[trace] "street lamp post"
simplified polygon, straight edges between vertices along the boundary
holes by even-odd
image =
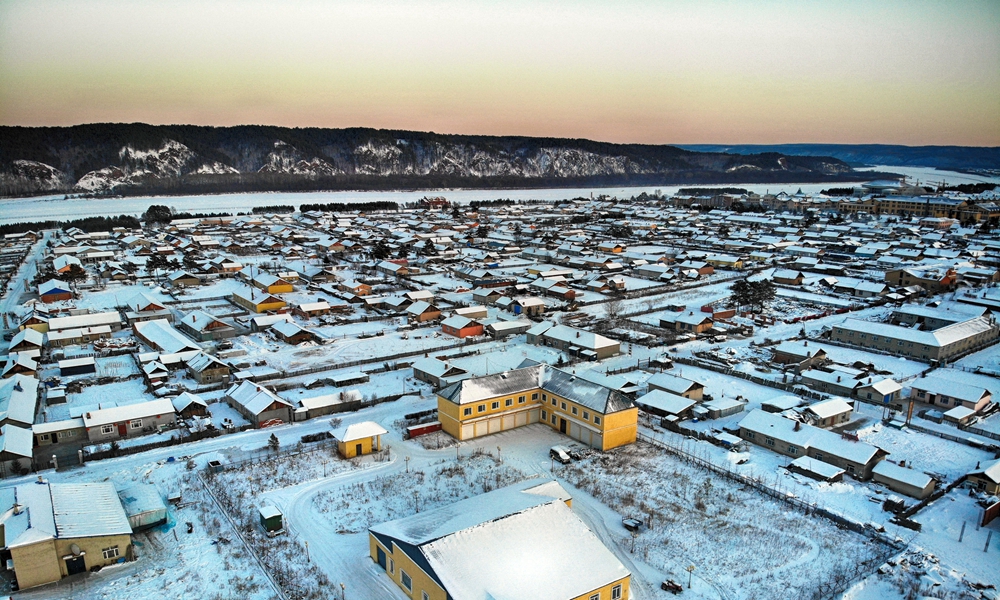
[[[694,569],[695,571],[695,565],[691,565],[686,568],[689,574],[688,590],[689,589],[691,588],[692,576]]]

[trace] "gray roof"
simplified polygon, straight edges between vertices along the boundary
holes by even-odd
[[[457,404],[468,404],[491,398],[519,393],[539,388],[603,414],[607,414],[633,408],[633,402],[617,391],[548,365],[539,364],[487,376],[464,380],[446,387],[439,392],[439,396]]]

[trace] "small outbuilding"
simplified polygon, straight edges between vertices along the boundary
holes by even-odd
[[[880,461],[872,470],[873,480],[886,486],[892,491],[922,500],[934,493],[935,481],[928,475],[920,471],[895,464],[888,461]]]
[[[272,534],[280,532],[284,530],[283,521],[283,514],[278,508],[272,505],[267,505],[259,508],[259,521],[265,532]]]
[[[381,450],[381,436],[389,432],[373,420],[359,423],[343,426],[333,430],[332,435],[337,441],[339,454],[345,458],[352,458]]]
[[[132,529],[133,533],[143,531],[167,522],[167,507],[155,485],[140,483],[118,491],[118,495]]]

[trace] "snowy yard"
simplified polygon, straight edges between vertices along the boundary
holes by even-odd
[[[867,574],[880,564],[886,548],[861,536],[840,529],[819,517],[807,516],[758,493],[728,484],[702,469],[677,460],[651,444],[639,443],[586,459],[561,470],[560,475],[619,512],[642,519],[648,524],[634,539],[622,528],[619,546],[650,565],[671,574],[675,580],[686,580],[685,566],[694,564],[696,573],[718,591],[719,597],[749,599],[782,598],[818,598],[816,590],[853,577],[857,571]]]

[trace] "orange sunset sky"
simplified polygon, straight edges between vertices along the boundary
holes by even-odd
[[[367,1],[94,1],[6,0],[0,4],[0,125],[69,125],[92,122],[126,122],[394,128],[451,133],[578,137],[617,142],[662,143],[779,143],[790,142],[1000,145],[1000,1],[845,1],[811,2],[537,1],[393,2]]]

